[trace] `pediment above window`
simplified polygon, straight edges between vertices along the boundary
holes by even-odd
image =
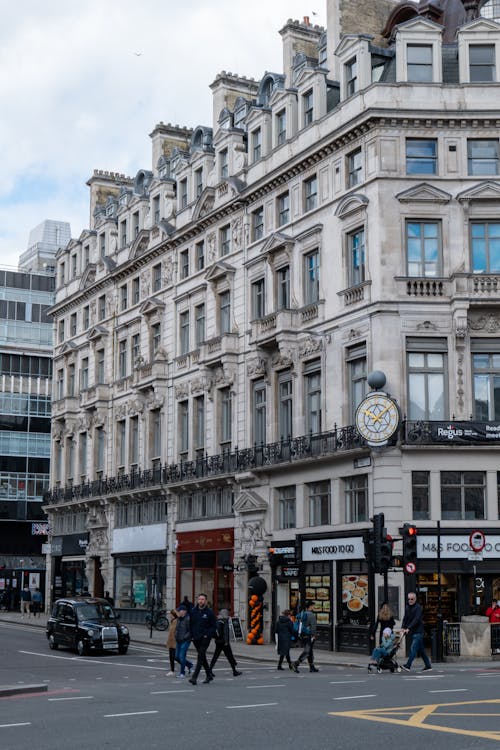
[[[371,35],[365,34],[345,34],[342,38],[335,51],[335,55],[342,58],[347,53],[356,51],[359,47],[360,42],[370,42],[375,38]]]
[[[293,237],[282,232],[275,232],[268,237],[263,246],[260,252],[261,255],[270,255],[282,250],[287,249],[292,247],[295,241]]]
[[[215,190],[211,187],[206,187],[202,192],[197,201],[193,214],[193,221],[194,221],[210,213],[213,209],[215,201]]]
[[[452,198],[451,194],[441,190],[430,184],[426,183],[421,183],[396,195],[396,199],[402,203],[412,203],[429,202],[443,204],[448,203]]]
[[[486,181],[477,185],[462,192],[457,195],[457,200],[461,202],[480,201],[500,201],[500,184],[492,181]]]
[[[268,507],[267,502],[255,491],[246,489],[242,491],[234,504],[234,511],[235,511],[241,514],[266,511]]]
[[[137,236],[132,244],[129,254],[129,259],[135,258],[143,254],[147,249],[149,245],[150,231],[142,228],[139,232]]]
[[[89,341],[96,341],[100,339],[104,336],[108,336],[108,331],[102,326],[96,325],[89,331],[88,338]]]
[[[464,25],[458,30],[457,35],[459,37],[468,32],[473,32],[478,35],[482,33],[499,32],[500,30],[500,24],[491,19],[487,19],[483,17],[479,17]]]
[[[205,275],[205,280],[209,282],[213,282],[218,280],[222,277],[224,277],[230,274],[231,275],[235,273],[235,268],[231,265],[223,261],[218,261],[211,266],[207,271]]]
[[[96,264],[89,264],[83,273],[81,279],[79,287],[81,291],[82,290],[93,284],[95,280],[96,272]]]
[[[334,214],[339,218],[343,218],[361,209],[365,210],[369,202],[367,197],[361,194],[353,194],[347,196],[341,200]]]
[[[65,342],[62,346],[59,352],[61,354],[66,355],[71,354],[75,352],[77,348],[73,342]]]
[[[425,35],[431,34],[433,36],[442,34],[444,27],[432,20],[417,16],[398,25],[397,30],[397,34],[404,33],[405,37],[412,34]]]
[[[157,297],[150,297],[141,305],[140,310],[141,315],[147,316],[153,314],[157,312],[161,312],[165,307],[165,303]]]

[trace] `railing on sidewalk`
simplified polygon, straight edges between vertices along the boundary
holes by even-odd
[[[444,622],[443,626],[444,656],[460,656],[460,623],[454,623]]]

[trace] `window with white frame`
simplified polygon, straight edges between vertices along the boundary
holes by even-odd
[[[82,432],[79,436],[79,467],[80,475],[82,479],[86,478],[88,469],[87,468],[87,455],[88,437],[87,432]]]
[[[123,219],[120,223],[120,244],[121,248],[122,248],[126,247],[128,240],[127,219]]]
[[[74,397],[76,390],[76,386],[75,379],[76,381],[75,368],[75,364],[71,362],[68,366],[68,397]]]
[[[205,398],[203,394],[194,398],[193,403],[193,412],[194,424],[193,428],[194,448],[195,452],[203,456],[205,445]]]
[[[59,368],[56,373],[56,400],[60,400],[64,398],[64,368]]]
[[[71,337],[76,336],[77,332],[77,315],[76,313],[72,313],[70,317],[70,335]]]
[[[219,329],[220,335],[231,333],[231,295],[229,289],[219,294]]]
[[[223,179],[229,177],[228,153],[228,149],[226,148],[221,150],[219,154],[219,164],[220,178]]]
[[[362,149],[359,148],[347,155],[348,185],[348,187],[353,187],[359,184],[363,181],[363,160]]]
[[[348,286],[355,286],[364,282],[366,277],[365,272],[365,235],[364,226],[348,233],[347,238]]]
[[[357,59],[358,58],[354,57],[345,64],[344,69],[345,75],[345,79],[346,97],[350,97],[357,92],[359,87],[358,76],[358,64]]]
[[[199,271],[203,270],[205,265],[205,244],[203,240],[200,241],[195,244],[196,266],[196,270]]]
[[[188,183],[187,178],[183,178],[179,183],[179,205],[180,209],[184,209],[188,203]]]
[[[137,277],[132,280],[132,302],[134,305],[139,303],[140,301],[140,279],[141,278]]]
[[[410,138],[406,140],[406,175],[416,174],[429,175],[437,174],[437,140],[432,138],[420,139]]]
[[[322,399],[321,378],[321,367],[319,359],[306,363],[304,370],[304,385],[305,407],[305,430],[307,434],[319,434],[322,430],[322,420],[321,403]]]
[[[187,458],[189,449],[189,404],[188,400],[184,400],[178,403],[179,438],[179,450],[181,458]]]
[[[98,321],[101,321],[105,319],[106,315],[106,297],[105,295],[101,295],[98,299],[97,305],[98,309]]]
[[[162,267],[160,263],[153,266],[152,271],[152,292],[157,292],[161,290],[162,284]]]
[[[127,339],[121,339],[118,344],[118,377],[123,378],[127,376]]]
[[[137,211],[132,214],[132,238],[135,239],[138,235],[139,234],[140,222],[139,211]]]
[[[253,282],[251,287],[252,295],[252,318],[255,320],[263,318],[265,315],[265,278],[260,278]]]
[[[149,417],[150,423],[150,459],[160,459],[161,455],[161,440],[162,436],[161,423],[161,409],[155,409],[150,411]]]
[[[429,339],[409,338],[407,342],[408,414],[409,420],[434,420],[441,421],[446,419],[447,411],[446,368],[447,360],[446,339]]]
[[[260,239],[264,236],[264,207],[260,206],[259,208],[252,212],[252,240],[256,241]]]
[[[283,310],[290,309],[290,267],[287,265],[280,268],[276,271],[276,290],[277,310]]]
[[[277,198],[277,204],[278,226],[282,226],[288,224],[290,221],[290,198],[288,190],[286,193],[284,193]]]
[[[306,305],[313,304],[319,301],[319,249],[315,249],[304,255],[304,301]]]
[[[468,170],[468,175],[499,175],[499,139],[468,139],[467,144]]]
[[[367,392],[367,360],[366,345],[363,343],[347,348],[345,355],[345,359],[347,367],[347,374],[349,405],[349,414],[350,424],[354,424],[356,411],[359,404],[365,396]]]
[[[316,208],[318,204],[318,187],[316,174],[304,181],[304,209],[306,212],[312,210]]]
[[[161,343],[161,323],[157,321],[151,325],[151,353],[153,357],[156,353],[160,347]]]
[[[87,305],[83,307],[82,316],[82,322],[83,330],[87,330],[89,328],[90,324],[90,307],[91,306]]]
[[[219,427],[220,438],[219,442],[222,450],[230,450],[232,439],[232,399],[230,387],[220,389],[218,393],[219,401],[220,429]]]
[[[65,321],[64,319],[60,319],[58,323],[58,342],[61,343],[64,341],[65,335]]]
[[[219,237],[220,257],[225,256],[229,254],[231,250],[231,240],[230,225],[226,225],[219,230]]]
[[[101,384],[105,383],[105,348],[100,348],[96,350],[96,383]]]
[[[195,316],[195,346],[198,347],[205,341],[206,335],[206,321],[205,302],[195,306],[194,312]]]
[[[132,335],[131,340],[131,360],[132,366],[136,366],[138,362],[141,355],[140,342],[140,335],[141,334],[137,333]]]
[[[255,162],[261,158],[262,154],[262,131],[260,127],[251,132],[251,149],[252,161]]]
[[[287,370],[280,373],[278,377],[278,425],[279,439],[284,440],[290,439],[293,434],[293,381],[291,372]]]
[[[330,524],[330,481],[326,480],[306,484],[306,489],[308,501],[309,519],[309,526],[317,526]]]
[[[127,284],[125,284],[120,287],[120,307],[121,311],[123,311],[127,309],[128,305],[128,288]]]
[[[105,432],[104,427],[100,426],[95,429],[95,467],[96,473],[102,473],[105,468]]]
[[[491,19],[500,22],[500,0],[486,0],[486,2],[481,3],[480,11],[480,15],[485,18]]]
[[[184,355],[188,353],[190,349],[190,315],[189,310],[185,310],[180,313],[179,320],[179,334],[180,354]]]
[[[189,274],[189,248],[188,248],[180,252],[180,279],[184,279],[188,278]]]
[[[278,523],[280,529],[296,528],[296,489],[295,485],[282,487],[277,488],[278,500]]]
[[[472,268],[473,273],[500,273],[500,221],[473,221],[470,225],[470,236]]]
[[[496,81],[496,65],[495,60],[496,52],[494,44],[470,44],[468,48],[469,56],[469,79],[471,83],[488,82],[492,82]]]
[[[160,220],[161,216],[160,215],[160,197],[161,196],[157,195],[153,197],[153,220],[156,225]]]
[[[367,475],[357,475],[345,478],[344,482],[345,502],[345,523],[353,523],[364,522],[368,520],[368,479]]]
[[[486,338],[488,339],[471,339],[471,348],[473,387],[474,419],[478,421],[500,421],[500,339]]]
[[[411,471],[412,481],[412,519],[417,520],[430,520],[430,471]]]
[[[267,395],[266,384],[263,379],[252,381],[253,431],[253,442],[257,445],[265,444],[267,439],[267,412],[266,397]]]
[[[305,128],[312,123],[314,118],[314,105],[313,90],[309,89],[302,97],[303,115],[303,124]]]
[[[139,463],[139,417],[136,415],[130,418],[129,423],[129,452],[131,468],[137,467]]]
[[[119,420],[116,424],[117,446],[117,467],[124,467],[126,462],[126,420]]]
[[[413,277],[437,277],[441,275],[442,250],[441,233],[441,223],[437,221],[413,220],[406,221],[407,275]]]
[[[195,197],[198,198],[200,197],[203,190],[203,168],[201,167],[196,169],[194,173],[195,181]]]
[[[480,520],[485,518],[486,477],[485,472],[477,471],[441,471],[441,516],[443,520]]]
[[[275,117],[276,135],[276,145],[279,146],[285,143],[287,135],[286,128],[286,110],[282,109],[277,113]]]
[[[80,376],[80,389],[84,390],[88,389],[89,385],[89,361],[88,357],[84,357],[81,361]]]
[[[433,46],[425,44],[407,44],[407,78],[408,82],[423,83],[433,82]]]

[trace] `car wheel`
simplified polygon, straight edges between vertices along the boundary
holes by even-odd
[[[77,642],[76,649],[79,656],[85,656],[87,652],[87,648],[85,644],[81,638]]]
[[[126,654],[128,650],[128,646],[120,646],[118,650],[119,654],[124,655]]]
[[[48,638],[49,646],[50,649],[54,650],[58,649],[58,645],[55,640],[54,634],[52,633],[51,633]]]

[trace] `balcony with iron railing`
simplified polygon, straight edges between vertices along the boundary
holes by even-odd
[[[84,500],[94,497],[113,496],[144,491],[152,491],[167,487],[183,486],[190,483],[198,483],[204,480],[224,479],[244,472],[264,470],[299,462],[328,457],[343,452],[364,448],[365,443],[354,426],[339,428],[335,427],[331,431],[284,439],[278,442],[256,445],[250,448],[229,450],[220,454],[188,460],[110,477],[105,477],[76,485],[52,488],[43,496],[46,507],[59,504]]]

